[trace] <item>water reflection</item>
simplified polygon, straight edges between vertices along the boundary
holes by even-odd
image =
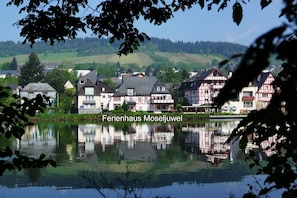
[[[113,125],[95,124],[81,124],[41,123],[35,126],[28,127],[21,141],[16,143],[16,147],[23,153],[34,156],[43,153],[54,158],[60,166],[54,169],[47,169],[34,173],[34,169],[21,174],[13,173],[13,178],[9,175],[0,178],[1,185],[9,186],[11,188],[18,186],[48,186],[66,190],[95,188],[85,183],[80,172],[93,173],[94,167],[99,174],[104,174],[106,178],[117,178],[125,176],[125,164],[129,163],[138,171],[150,170],[152,174],[151,180],[144,183],[144,190],[171,189],[172,186],[185,194],[196,192],[199,186],[207,186],[211,183],[230,182],[241,181],[242,177],[248,174],[246,166],[241,164],[240,160],[236,160],[240,154],[237,141],[231,145],[224,143],[239,121],[209,122],[197,124],[161,124],[117,123]],[[232,190],[228,190],[226,198]],[[176,197],[169,192],[170,197]],[[236,162],[233,165],[229,160]],[[195,198],[196,193],[191,195]]]
[[[88,124],[78,125],[78,154],[79,158],[87,158],[91,154],[97,154],[100,158],[100,153],[105,152],[109,146],[116,145],[117,150],[118,154],[119,160],[129,160],[148,161],[155,160],[157,156],[156,150],[162,150],[167,148],[171,143],[172,139],[174,135],[174,126],[170,124],[140,124],[132,123],[128,128],[120,129],[112,125],[107,126],[96,124]]]
[[[173,138],[178,139],[178,143],[180,147],[181,151],[188,153],[192,158],[217,164],[221,162],[225,159],[230,159],[232,162],[236,157],[239,151],[237,141],[232,145],[226,144],[226,141],[232,131],[239,121],[233,121],[231,122],[209,122],[201,124],[194,124],[180,125],[176,126],[172,124],[145,124],[133,123],[129,125],[125,125],[121,127],[112,125],[92,124],[80,124],[72,128],[74,135],[73,141],[76,141],[76,148],[73,148],[73,144],[66,144],[66,151],[69,156],[69,160],[78,159],[100,158],[100,155],[110,148],[116,147],[117,150],[118,160],[130,160],[145,161],[149,162],[158,158],[158,151],[168,149],[172,144]],[[17,144],[18,149],[26,154],[35,155],[42,153],[53,156],[57,155],[56,150],[61,145],[59,131],[60,130],[51,125],[42,126],[36,125],[27,128],[25,134]],[[73,149],[76,149],[77,153],[73,153]]]
[[[25,133],[22,137],[21,141],[17,140],[16,145],[17,149],[21,151],[23,153],[34,157],[38,156],[42,153],[48,155],[50,155],[54,153],[56,149],[57,144],[58,144],[55,133],[51,125],[47,125],[47,127],[43,128],[37,125],[33,125],[35,126],[28,126]]]

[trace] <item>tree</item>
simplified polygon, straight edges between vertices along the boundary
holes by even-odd
[[[297,14],[296,16],[297,1],[284,1],[285,6],[280,15],[287,17],[288,22],[280,26],[275,28],[260,36],[255,40],[241,58],[241,62],[229,81],[228,81],[215,101],[215,104],[220,106],[229,100],[237,96],[238,92],[245,86],[259,75],[261,71],[269,66],[271,56],[275,57],[282,62],[282,69],[277,75],[273,83],[275,91],[271,100],[267,108],[253,111],[244,119],[243,119],[232,133],[228,141],[240,140],[240,148],[244,150],[248,149],[248,142],[258,146],[258,150],[250,150],[248,158],[251,162],[250,167],[257,168],[257,174],[263,174],[267,175],[262,188],[258,191],[250,185],[250,192],[245,195],[245,197],[259,197],[275,189],[284,189],[283,197],[297,197],[297,187],[296,185],[297,175],[296,171],[297,167],[297,115],[297,80],[297,61],[296,57],[297,47],[297,36],[296,32]],[[258,156],[260,151],[268,153],[266,163],[262,163]],[[263,144],[265,141],[268,145]]]
[[[43,71],[43,67],[36,53],[32,52],[29,56],[29,60],[20,68],[21,73],[19,77],[19,84],[23,87],[29,83],[34,82],[40,82],[43,80],[44,76]]]
[[[59,93],[64,93],[65,89],[64,85],[68,80],[72,81],[73,77],[67,70],[58,68],[56,68],[46,74],[44,78],[44,81],[48,83]]]
[[[2,70],[9,70],[10,66],[10,63],[8,62],[6,62],[2,64],[1,67]]]
[[[12,61],[11,61],[9,69],[12,70],[17,70],[18,68],[18,66],[17,61],[15,57],[13,57]]]
[[[60,95],[59,100],[60,100],[58,108],[58,110],[62,112],[63,113],[70,113],[73,107],[74,99],[76,94],[75,89],[76,88],[69,88],[71,89],[67,89],[61,94]]]
[[[0,87],[0,107],[1,111],[0,116],[0,130],[1,140],[3,141],[4,138],[8,140],[12,137],[20,139],[25,132],[25,127],[33,124],[29,120],[29,116],[35,116],[37,111],[42,112],[46,106],[44,102],[44,98],[40,95],[33,99],[29,99],[23,98],[24,103],[20,104],[16,101],[21,100],[15,95],[11,95],[9,88]],[[36,159],[23,155],[17,150],[13,151],[9,145],[1,144],[0,149],[0,176],[7,170],[12,170],[16,169],[20,170],[30,168],[40,168],[45,167],[49,165],[56,166],[56,163],[51,159],[45,159],[45,155],[42,154],[38,159]]]

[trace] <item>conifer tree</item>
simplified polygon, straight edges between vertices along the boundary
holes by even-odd
[[[28,62],[27,62],[20,68],[21,74],[19,78],[19,84],[23,87],[29,83],[34,82],[40,82],[44,79],[43,68],[39,59],[36,53],[32,52],[29,56]]]
[[[15,57],[13,57],[12,61],[11,61],[9,69],[12,70],[17,70],[18,68],[17,61]]]

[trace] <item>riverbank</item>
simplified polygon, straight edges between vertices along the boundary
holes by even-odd
[[[207,121],[209,118],[209,114],[194,114],[172,113],[168,113],[156,114],[152,113],[142,112],[117,113],[107,112],[108,113],[96,114],[40,114],[34,117],[30,118],[30,121],[34,123],[37,122],[54,122],[58,121],[63,122],[101,122],[105,123],[118,122],[158,122],[162,123],[175,122],[188,122]]]
[[[40,114],[34,117],[30,118],[30,121],[34,123],[39,122],[87,122],[96,123],[100,122],[104,123],[127,122],[147,122],[166,123],[175,122],[173,123],[180,122],[198,122],[203,121],[203,122],[211,120],[224,120],[237,119],[241,119],[245,117],[245,115],[235,115],[217,114],[199,113],[195,114],[173,113],[165,113],[159,114],[143,112],[130,112],[126,113],[112,112],[108,112],[100,114],[54,114],[56,113],[50,114]]]

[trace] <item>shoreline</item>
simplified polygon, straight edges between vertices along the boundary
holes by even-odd
[[[247,116],[245,115],[228,115],[200,113],[198,114],[171,113],[163,113],[159,114],[142,112],[138,113],[134,113],[128,112],[129,113],[107,112],[109,113],[95,114],[41,114],[34,117],[30,117],[29,120],[34,123],[39,122],[54,122],[58,121],[65,122],[93,122],[91,123],[98,122],[106,123],[123,122],[140,122],[169,123],[174,123],[181,122],[179,123],[190,122],[208,121],[217,120],[224,120],[241,119]]]

